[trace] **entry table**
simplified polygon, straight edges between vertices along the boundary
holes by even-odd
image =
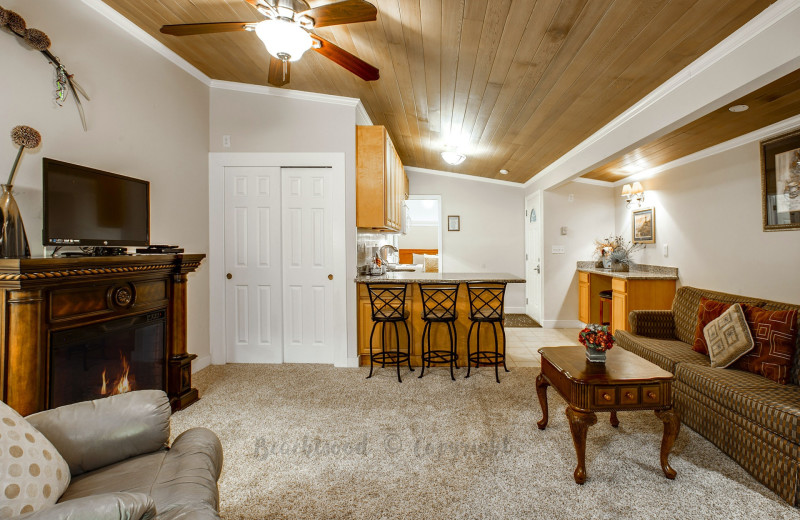
[[[567,402],[566,414],[569,422],[577,457],[577,464],[574,474],[575,483],[583,484],[586,479],[585,457],[587,430],[598,421],[594,412],[611,412],[611,426],[618,426],[617,411],[654,410],[656,415],[665,424],[659,461],[666,478],[675,479],[676,471],[669,465],[668,458],[680,428],[680,422],[672,407],[671,385],[673,378],[672,374],[636,355],[618,347],[607,351],[606,363],[591,363],[586,359],[584,347],[564,346],[559,347],[545,347],[538,350],[541,355],[541,372],[536,381],[537,392],[544,417],[537,423],[540,430],[545,429],[548,419],[547,387],[552,385]]]

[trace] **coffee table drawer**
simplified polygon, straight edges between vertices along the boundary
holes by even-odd
[[[639,387],[622,387],[619,389],[620,399],[620,405],[635,405],[639,403]]]
[[[661,397],[662,397],[660,385],[652,385],[648,386],[642,386],[642,404],[657,404],[661,402]]]
[[[596,387],[594,393],[594,405],[598,407],[605,407],[603,406],[611,407],[615,406],[617,402],[617,398],[618,388],[611,386],[606,387]]]

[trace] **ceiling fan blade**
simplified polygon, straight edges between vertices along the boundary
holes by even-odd
[[[373,66],[325,39],[313,33],[312,37],[320,43],[320,48],[312,47],[315,51],[333,61],[366,81],[373,81],[379,79],[379,70]]]
[[[271,56],[269,68],[268,82],[272,85],[277,86],[282,86],[290,82],[290,62],[284,62],[284,61]]]
[[[370,3],[364,0],[347,0],[339,2],[320,6],[299,14],[307,16],[313,19],[315,28],[344,24],[372,21],[376,20],[377,16],[377,9]]]
[[[160,31],[165,34],[180,36],[206,34],[227,32],[246,31],[247,27],[254,24],[248,22],[224,22],[220,23],[200,23],[188,24],[166,25],[161,27]]]

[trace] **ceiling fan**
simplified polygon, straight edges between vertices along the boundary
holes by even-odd
[[[317,7],[312,9],[305,0],[245,0],[259,11],[266,19],[259,22],[232,22],[165,25],[160,29],[162,33],[177,36],[243,31],[254,32],[264,43],[271,57],[268,80],[271,85],[282,86],[290,82],[290,62],[299,60],[308,49],[312,49],[348,70],[366,81],[373,81],[379,79],[378,69],[313,32],[315,28],[377,20],[377,10],[372,4],[364,0],[347,0]]]

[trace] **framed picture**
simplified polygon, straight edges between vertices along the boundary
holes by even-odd
[[[449,215],[447,219],[448,227],[448,231],[460,231],[460,216]]]
[[[760,142],[761,155],[762,191],[761,199],[764,231],[800,230],[800,129]]]
[[[633,211],[633,237],[632,242],[636,243],[651,244],[655,243],[655,221],[654,208],[646,208]]]

